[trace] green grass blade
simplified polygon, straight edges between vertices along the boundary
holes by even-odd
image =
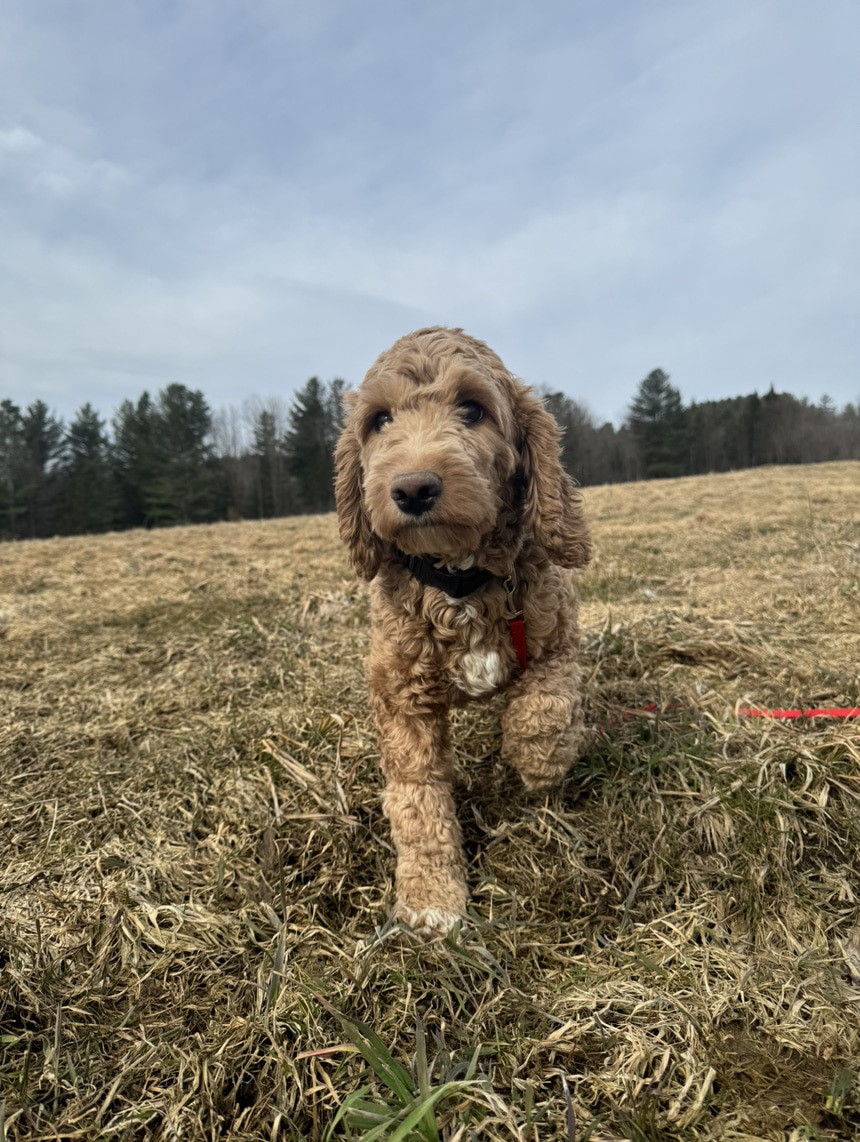
[[[431,1092],[430,1070],[427,1057],[425,1031],[423,1022],[416,1012],[415,1020],[416,1048],[415,1068],[420,1098],[427,1098]],[[421,1126],[421,1131],[428,1142],[439,1142],[439,1136],[434,1117],[429,1111],[427,1116]]]
[[[388,1142],[404,1142],[412,1131],[417,1129],[423,1134],[420,1124],[425,1116],[432,1113],[434,1108],[441,1100],[481,1084],[476,1080],[466,1082],[460,1081],[447,1083],[436,1089],[426,1098],[420,1099],[393,1130],[389,1124],[385,1124],[369,1132],[363,1137],[362,1142],[377,1142],[383,1138]],[[436,1125],[434,1116],[434,1130]],[[390,1135],[385,1132],[391,1130]]]
[[[339,1012],[319,996],[318,1001],[340,1021],[348,1038],[355,1045],[367,1062],[380,1082],[384,1083],[397,1099],[402,1107],[410,1103],[415,1093],[411,1075],[391,1054],[388,1048],[370,1027],[360,1021],[348,1017]]]
[[[324,1137],[325,1142],[330,1142],[334,1135],[334,1131],[338,1123],[346,1119],[351,1109],[362,1100],[369,1090],[369,1086],[365,1086],[346,1097],[338,1109],[327,1130]]]

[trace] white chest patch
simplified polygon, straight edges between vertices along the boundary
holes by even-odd
[[[460,658],[458,675],[455,679],[456,686],[471,696],[477,696],[489,693],[497,689],[503,681],[503,670],[500,654],[495,650],[473,646]]]
[[[453,672],[453,680],[458,689],[473,697],[488,694],[496,690],[503,684],[506,676],[500,653],[483,643],[483,637],[486,632],[478,626],[471,633],[468,648],[454,665]],[[454,626],[467,627],[478,620],[478,611],[473,605],[465,601],[449,598],[449,603],[459,611],[454,621]]]

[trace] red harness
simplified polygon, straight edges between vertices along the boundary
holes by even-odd
[[[526,643],[524,621],[522,617],[515,617],[508,620],[512,642],[521,667],[525,671],[527,664]]]

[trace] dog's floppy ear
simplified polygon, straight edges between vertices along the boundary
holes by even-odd
[[[355,429],[352,416],[349,416],[339,439],[335,452],[335,496],[340,538],[347,548],[351,562],[358,574],[368,580],[373,579],[379,569],[382,553],[381,541],[373,534],[364,501],[359,439]]]
[[[569,568],[585,566],[591,559],[591,539],[582,511],[582,498],[571,478],[562,468],[560,458],[561,430],[557,422],[531,390],[523,389],[518,393],[515,406],[524,483],[523,500],[523,522],[554,563]]]

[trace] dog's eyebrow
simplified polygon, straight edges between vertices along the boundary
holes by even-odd
[[[437,367],[429,358],[418,355],[407,356],[399,362],[398,369],[399,376],[408,380],[417,385],[431,385],[436,378]]]
[[[497,414],[501,404],[498,386],[483,373],[462,365],[447,370],[442,383],[451,399],[459,401],[473,400],[479,403],[492,413]]]
[[[366,410],[389,410],[403,399],[404,391],[403,377],[390,373],[383,373],[365,381],[359,391],[362,404]]]

